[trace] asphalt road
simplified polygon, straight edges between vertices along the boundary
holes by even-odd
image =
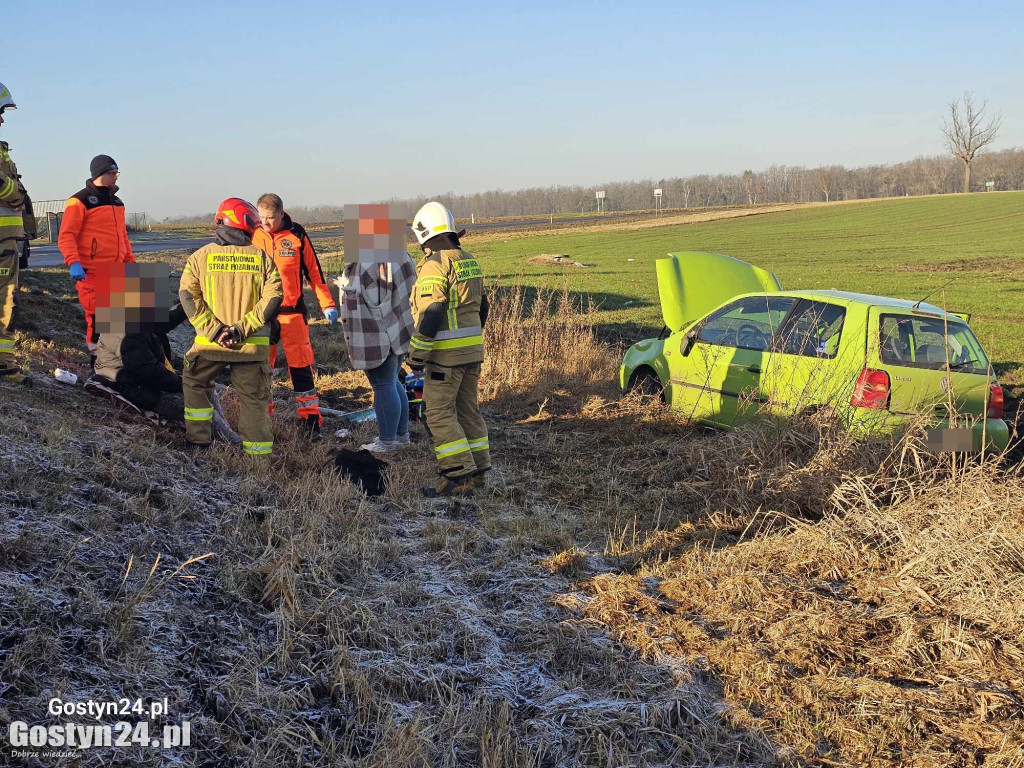
[[[159,251],[184,249],[196,250],[211,239],[207,237],[166,238],[148,234],[131,239],[133,251],[137,253],[147,253]],[[29,267],[45,267],[63,265],[63,259],[56,245],[32,246]],[[534,218],[515,221],[489,222],[462,225],[469,231],[504,228],[509,229],[529,228],[549,224],[550,218]],[[557,223],[572,223],[584,221],[609,220],[638,217],[635,213],[591,215],[561,220]],[[310,233],[310,238],[314,241],[325,238],[337,238],[343,236],[343,228]]]

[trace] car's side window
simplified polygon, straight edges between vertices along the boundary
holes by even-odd
[[[752,350],[768,350],[778,333],[781,323],[795,302],[795,298],[785,297],[756,296],[743,298],[723,307],[708,317],[702,326],[697,337],[701,343]]]
[[[803,300],[793,311],[781,332],[775,349],[783,354],[787,354],[831,359],[837,355],[846,312],[842,306],[822,302]]]

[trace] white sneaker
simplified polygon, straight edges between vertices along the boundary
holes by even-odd
[[[395,443],[401,446],[406,446],[411,444],[410,432],[405,433],[397,436]]]
[[[396,451],[399,446],[398,441],[382,441],[379,437],[370,443],[361,445],[361,448],[372,453],[390,453]]]

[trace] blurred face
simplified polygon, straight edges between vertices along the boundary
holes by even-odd
[[[261,226],[266,232],[271,233],[279,231],[283,223],[284,211],[264,206],[259,206],[258,210]]]
[[[126,264],[111,264],[95,268],[94,273],[96,284],[96,326],[99,333],[153,333],[158,325],[167,323],[169,318],[170,294],[170,265],[163,263],[130,263]]]

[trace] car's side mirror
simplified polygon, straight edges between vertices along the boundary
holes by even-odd
[[[698,330],[690,330],[684,337],[680,345],[680,352],[683,357],[688,356],[696,341],[698,336]]]

